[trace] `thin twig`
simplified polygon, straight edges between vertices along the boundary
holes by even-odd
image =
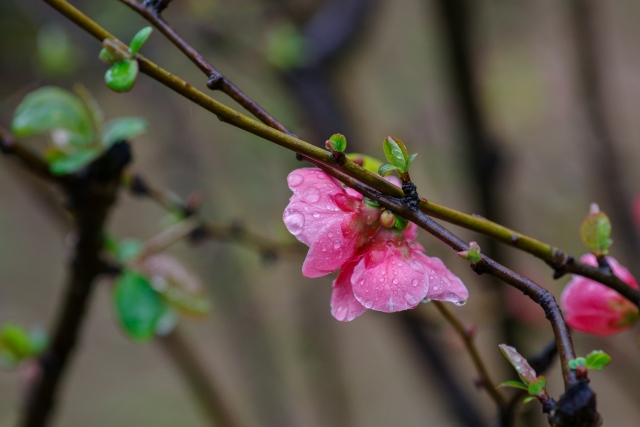
[[[224,395],[219,392],[220,387],[207,372],[202,362],[192,350],[177,327],[171,333],[156,340],[178,369],[199,402],[201,407],[216,426],[225,427],[237,427],[242,425],[236,417]]]
[[[499,409],[503,407],[507,404],[504,398],[495,387],[495,383],[491,380],[488,370],[475,345],[474,338],[474,333],[467,328],[462,322],[446,305],[438,301],[431,301],[446,320],[454,329],[462,340],[465,347],[471,358],[479,376],[479,382],[488,393]]]
[[[308,159],[333,167],[339,166],[344,173],[371,187],[382,194],[397,198],[403,197],[402,190],[377,175],[365,170],[350,159],[342,159],[340,166],[329,152],[250,118],[232,109],[197,90],[192,85],[138,54],[137,58],[142,72],[216,115],[221,120],[297,153]],[[422,198],[419,206],[423,212],[456,225],[481,233],[529,253],[543,260],[560,273],[573,273],[572,266],[566,265],[573,257],[557,248],[483,218],[463,213]],[[43,0],[100,41],[108,38],[117,39],[95,22],[64,0]],[[581,265],[580,270],[583,276],[597,281],[617,291],[640,307],[640,291],[632,288],[612,274],[605,277],[599,273],[596,267]],[[573,265],[580,265],[574,259]]]
[[[135,0],[119,0],[140,14],[157,28],[197,66],[209,79],[207,86],[213,90],[219,90],[229,96],[233,99],[262,122],[271,127],[279,130],[290,135],[295,135],[287,129],[258,104],[245,94],[201,55],[164,20],[160,13],[162,10],[146,2],[141,4]]]

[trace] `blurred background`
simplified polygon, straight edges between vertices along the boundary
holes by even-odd
[[[549,0],[175,0],[162,15],[214,65],[290,130],[319,146],[334,132],[346,134],[349,151],[382,157],[381,143],[391,134],[419,153],[411,174],[422,196],[463,211],[478,213],[577,255],[586,251],[577,232],[591,202],[597,202],[613,221],[615,244],[611,253],[638,276],[638,234],[631,208],[640,183],[640,45],[640,3],[630,0],[557,2]],[[301,277],[303,256],[266,257],[240,245],[210,240],[198,245],[177,244],[168,251],[201,276],[210,296],[212,315],[201,321],[182,320],[180,328],[240,422],[246,426],[483,426],[495,418],[494,406],[484,391],[474,386],[475,371],[457,336],[428,303],[413,310],[420,322],[369,311],[351,323],[339,323],[330,315],[331,276],[311,280]],[[197,190],[204,196],[201,217],[223,224],[237,223],[276,242],[294,242],[281,221],[290,194],[285,178],[292,169],[305,166],[291,152],[221,122],[212,115],[143,75],[130,93],[115,94],[102,81],[107,66],[96,58],[101,45],[40,1],[1,0],[0,11],[0,126],[8,127],[15,108],[27,93],[46,84],[71,89],[78,81],[88,88],[105,111],[106,119],[135,115],[147,119],[151,130],[134,141],[134,167],[155,184],[185,197]],[[54,426],[202,426],[211,425],[161,343],[134,344],[123,335],[114,319],[107,281],[96,288],[77,351],[64,382]],[[0,159],[0,320],[49,328],[61,300],[66,268],[67,229],[55,211],[62,197],[7,157]],[[516,377],[496,347],[505,341],[527,356],[537,353],[553,336],[540,308],[518,293],[488,278],[476,276],[449,248],[422,232],[419,240],[463,279],[471,294],[467,306],[453,309],[468,325],[477,325],[477,342],[497,383]],[[640,364],[637,327],[607,340],[574,333],[577,354],[601,348],[614,357],[609,369],[590,375],[605,426],[639,426]],[[152,202],[122,193],[109,221],[109,232],[118,238],[148,239],[166,227],[166,212]],[[568,278],[553,281],[551,270],[540,260],[451,226],[462,238],[478,240],[484,251],[559,295]],[[126,42],[147,23],[119,1],[76,0],[72,3]],[[144,55],[205,91],[206,77],[156,30],[142,50]],[[24,376],[15,371],[0,371],[0,427],[16,425],[24,391]],[[537,401],[522,408],[518,426],[546,426]],[[546,375],[551,393],[558,397],[563,385],[556,362]],[[235,109],[241,109],[220,92],[212,95]]]

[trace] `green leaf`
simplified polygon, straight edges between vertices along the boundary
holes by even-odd
[[[387,163],[388,164],[384,164],[379,167],[378,172],[381,176],[386,176],[392,172],[392,171],[400,169],[398,167]]]
[[[268,61],[276,67],[282,70],[289,70],[303,65],[305,60],[305,39],[292,23],[287,22],[277,26],[268,32],[267,37],[266,56]]]
[[[137,341],[146,341],[154,337],[157,325],[166,308],[157,293],[152,288],[147,278],[130,270],[125,270],[117,279],[113,295],[117,318],[127,335],[131,338]]]
[[[330,137],[330,138],[328,142],[330,147],[332,151],[343,152],[345,151],[347,144],[345,136],[341,134],[335,134]]]
[[[526,359],[518,353],[516,349],[512,347],[505,344],[500,344],[499,347],[501,351],[505,357],[511,364],[516,370],[518,374],[524,383],[527,385],[538,380],[537,375],[534,369],[531,367]]]
[[[395,215],[395,222],[394,226],[401,231],[407,228],[409,224],[409,220],[408,220],[397,215]]]
[[[359,164],[366,170],[373,173],[378,173],[379,168],[382,164],[381,161],[373,157],[364,154],[356,153],[345,154],[347,158]]]
[[[123,60],[125,61],[118,62],[111,66],[107,71],[105,75],[105,81],[109,88],[117,92],[126,92],[131,90],[135,83],[139,68],[137,60]]]
[[[611,357],[606,353],[600,350],[596,350],[598,351],[593,351],[587,356],[585,361],[585,365],[588,369],[601,370],[605,368],[611,361]]]
[[[63,129],[76,136],[76,142],[84,142],[89,143],[93,141],[92,123],[88,113],[79,99],[73,94],[63,89],[57,87],[47,86],[30,93],[23,100],[15,111],[11,127],[13,134],[18,137],[26,137],[43,133],[58,129]]]
[[[523,383],[519,381],[511,380],[510,381],[506,381],[499,384],[498,384],[496,388],[507,387],[517,388],[520,389],[524,390],[528,390],[528,386]]]
[[[411,164],[418,154],[419,153],[413,153],[408,159],[407,164],[407,168],[408,170]]]
[[[102,136],[101,138],[103,146],[108,147],[119,141],[128,140],[147,131],[148,127],[147,122],[143,119],[135,117],[127,117],[109,121],[104,126],[102,130]]]
[[[87,149],[77,149],[67,155],[57,156],[51,160],[49,164],[51,172],[56,175],[64,175],[74,173],[76,172],[90,163],[95,159],[100,156],[103,150],[96,148],[91,148]]]
[[[529,396],[524,399],[523,400],[523,404],[526,404],[532,401],[538,399],[534,396]]]
[[[126,263],[138,257],[142,253],[144,246],[142,242],[136,239],[124,239],[118,243],[115,254],[116,258],[122,263]]]
[[[74,91],[82,103],[92,119],[93,128],[96,132],[102,128],[104,121],[104,114],[98,103],[89,91],[84,85],[78,83],[74,85]]]
[[[64,28],[58,25],[53,24],[42,27],[38,32],[37,42],[38,44],[38,64],[41,70],[51,76],[59,76],[74,73],[77,64],[79,56],[70,40],[68,35]]]
[[[135,55],[140,49],[146,41],[150,35],[153,29],[149,25],[139,31],[133,38],[130,44],[129,48],[131,54]]]
[[[402,147],[398,144],[398,140],[392,137],[389,137],[384,140],[383,144],[383,148],[385,156],[390,163],[398,168],[401,173],[406,172],[407,166],[407,158],[404,154],[406,151],[406,147],[403,152],[402,145]]]
[[[126,60],[131,59],[131,55],[129,52],[129,48],[123,43],[118,40],[110,39],[106,39],[102,41],[103,48],[99,54],[99,58],[104,62],[113,64],[122,61]]]
[[[580,366],[586,366],[586,359],[583,357],[578,357],[578,358],[570,360],[568,363],[568,365],[570,368],[575,370],[576,369]]]
[[[589,213],[581,225],[580,233],[583,241],[596,255],[605,255],[608,253],[608,249],[613,242],[611,238],[611,224],[609,218],[605,213],[600,211],[598,205],[594,203],[591,206]]]
[[[543,392],[546,386],[546,380],[545,378],[541,376],[536,381],[532,382],[528,385],[528,390],[529,394],[535,396],[543,394]]]
[[[33,354],[33,350],[29,333],[27,330],[20,325],[8,322],[2,325],[0,329],[0,352],[7,354],[11,358],[18,362],[22,359],[28,357]]]

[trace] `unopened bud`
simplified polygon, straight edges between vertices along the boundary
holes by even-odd
[[[341,134],[334,134],[327,140],[325,144],[326,148],[333,152],[342,152],[346,149],[346,145],[347,145],[345,136]]]
[[[479,245],[475,241],[471,241],[469,245],[469,249],[465,251],[461,251],[457,253],[460,257],[469,261],[473,264],[476,264],[481,261],[481,250]]]
[[[387,228],[391,228],[394,227],[396,220],[395,216],[391,211],[385,210],[381,213],[380,217],[380,221],[381,225]]]

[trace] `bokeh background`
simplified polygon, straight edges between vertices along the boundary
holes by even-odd
[[[591,202],[597,202],[614,219],[614,255],[638,274],[638,242],[631,215],[633,195],[640,190],[640,45],[640,3],[630,0],[598,1],[504,0],[174,0],[163,16],[233,82],[303,139],[321,145],[333,132],[346,134],[350,150],[382,157],[381,143],[388,134],[399,138],[419,154],[411,174],[422,196],[457,209],[480,213],[577,255],[585,251],[577,232]],[[180,328],[239,419],[247,426],[486,426],[496,416],[491,400],[473,384],[475,374],[458,338],[427,303],[414,311],[423,320],[420,342],[400,316],[369,312],[347,325],[333,320],[329,310],[332,277],[308,280],[299,273],[304,254],[270,259],[237,244],[209,241],[196,246],[180,243],[169,251],[200,275],[210,295],[213,312],[205,321],[182,320]],[[285,176],[302,165],[291,152],[221,122],[209,113],[142,75],[131,93],[115,94],[102,81],[106,66],[96,58],[101,45],[40,1],[0,0],[0,125],[8,128],[14,109],[27,93],[45,84],[70,88],[79,81],[93,93],[108,117],[141,116],[150,122],[150,131],[134,141],[134,167],[155,184],[185,197],[197,190],[204,196],[201,217],[220,223],[237,223],[277,242],[293,242],[280,218],[290,196]],[[160,343],[134,344],[123,335],[114,320],[108,280],[100,283],[95,292],[77,352],[66,377],[55,418],[56,426],[204,426],[210,423]],[[67,260],[67,227],[57,207],[62,198],[55,190],[34,179],[10,158],[0,158],[0,320],[48,328],[61,301]],[[514,344],[528,357],[553,337],[540,309],[526,298],[489,279],[476,276],[454,252],[424,233],[419,237],[430,255],[440,256],[466,283],[472,296],[465,307],[454,309],[466,323],[478,326],[477,342],[497,382],[516,376],[500,355],[497,343]],[[578,354],[601,348],[613,356],[611,367],[590,376],[606,426],[639,426],[640,365],[637,328],[605,340],[574,334]],[[147,239],[166,227],[166,212],[148,200],[134,198],[123,191],[108,225],[114,237]],[[121,2],[78,0],[72,3],[126,42],[146,23]],[[506,264],[559,294],[568,279],[552,280],[550,269],[539,260],[506,247],[492,246],[475,234],[451,227],[466,239],[475,239]],[[142,50],[147,57],[205,91],[205,77],[156,30]],[[24,377],[17,371],[0,371],[0,427],[16,425],[24,389]],[[545,426],[537,401],[523,408],[519,426]],[[562,386],[557,363],[546,375],[556,397]],[[220,101],[240,109],[221,93],[212,93]]]

